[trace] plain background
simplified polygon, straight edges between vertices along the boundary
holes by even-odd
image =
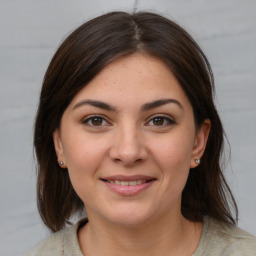
[[[0,154],[1,173],[0,186],[0,254],[9,256],[20,255],[40,240],[47,236],[48,232],[42,224],[36,209],[35,182],[35,162],[33,158],[32,138],[34,117],[37,105],[40,88],[44,73],[51,58],[60,43],[70,32],[84,21],[108,11],[121,10],[130,12],[134,9],[141,10],[155,11],[174,20],[186,28],[197,41],[207,55],[214,71],[217,90],[217,104],[231,147],[231,164],[227,164],[226,173],[227,178],[237,200],[240,212],[239,226],[256,235],[256,168],[256,44],[256,0],[143,0],[138,1],[126,0],[69,0],[0,0]]]

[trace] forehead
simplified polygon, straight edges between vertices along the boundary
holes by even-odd
[[[137,103],[152,101],[159,98],[174,98],[187,104],[189,104],[188,100],[179,83],[169,68],[161,60],[145,54],[138,53],[120,58],[110,63],[85,86],[74,98],[71,103],[71,105],[75,105],[79,100],[90,99],[105,101],[113,104],[128,105]]]

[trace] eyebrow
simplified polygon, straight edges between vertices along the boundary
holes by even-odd
[[[117,111],[115,107],[108,104],[104,102],[95,100],[83,100],[79,102],[73,107],[73,110],[81,106],[85,105],[89,105],[99,108],[110,111],[115,111],[115,112]]]
[[[183,108],[182,104],[178,101],[174,99],[160,99],[155,101],[143,104],[140,109],[143,112],[148,111],[155,108],[168,104],[172,103],[176,104],[179,108],[183,110]],[[104,102],[96,100],[92,100],[86,99],[88,100],[83,100],[77,103],[73,108],[73,110],[78,108],[84,105],[89,105],[102,109],[109,111],[117,112],[117,111],[116,107]]]
[[[142,105],[141,110],[142,111],[148,111],[157,107],[163,106],[163,105],[171,103],[173,103],[180,107],[179,108],[183,110],[183,108],[182,104],[178,101],[174,99],[161,99]]]

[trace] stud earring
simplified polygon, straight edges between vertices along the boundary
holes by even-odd
[[[59,161],[60,166],[61,165],[64,165],[64,162],[63,161]]]
[[[200,162],[200,159],[196,159],[194,160],[196,164],[200,164],[201,160]]]

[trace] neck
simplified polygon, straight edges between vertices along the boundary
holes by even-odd
[[[167,222],[165,217],[160,218],[152,223],[145,223],[132,227],[122,226],[111,223],[103,223],[96,218],[89,218],[89,223],[79,230],[78,236],[81,249],[84,255],[89,256],[93,255],[96,256],[104,254],[106,256],[115,256],[119,255],[128,256],[134,256],[145,255],[149,256],[164,255],[191,255],[196,249],[199,243],[202,227],[202,223],[193,223],[187,220],[181,215],[180,215],[175,218],[168,218]]]

